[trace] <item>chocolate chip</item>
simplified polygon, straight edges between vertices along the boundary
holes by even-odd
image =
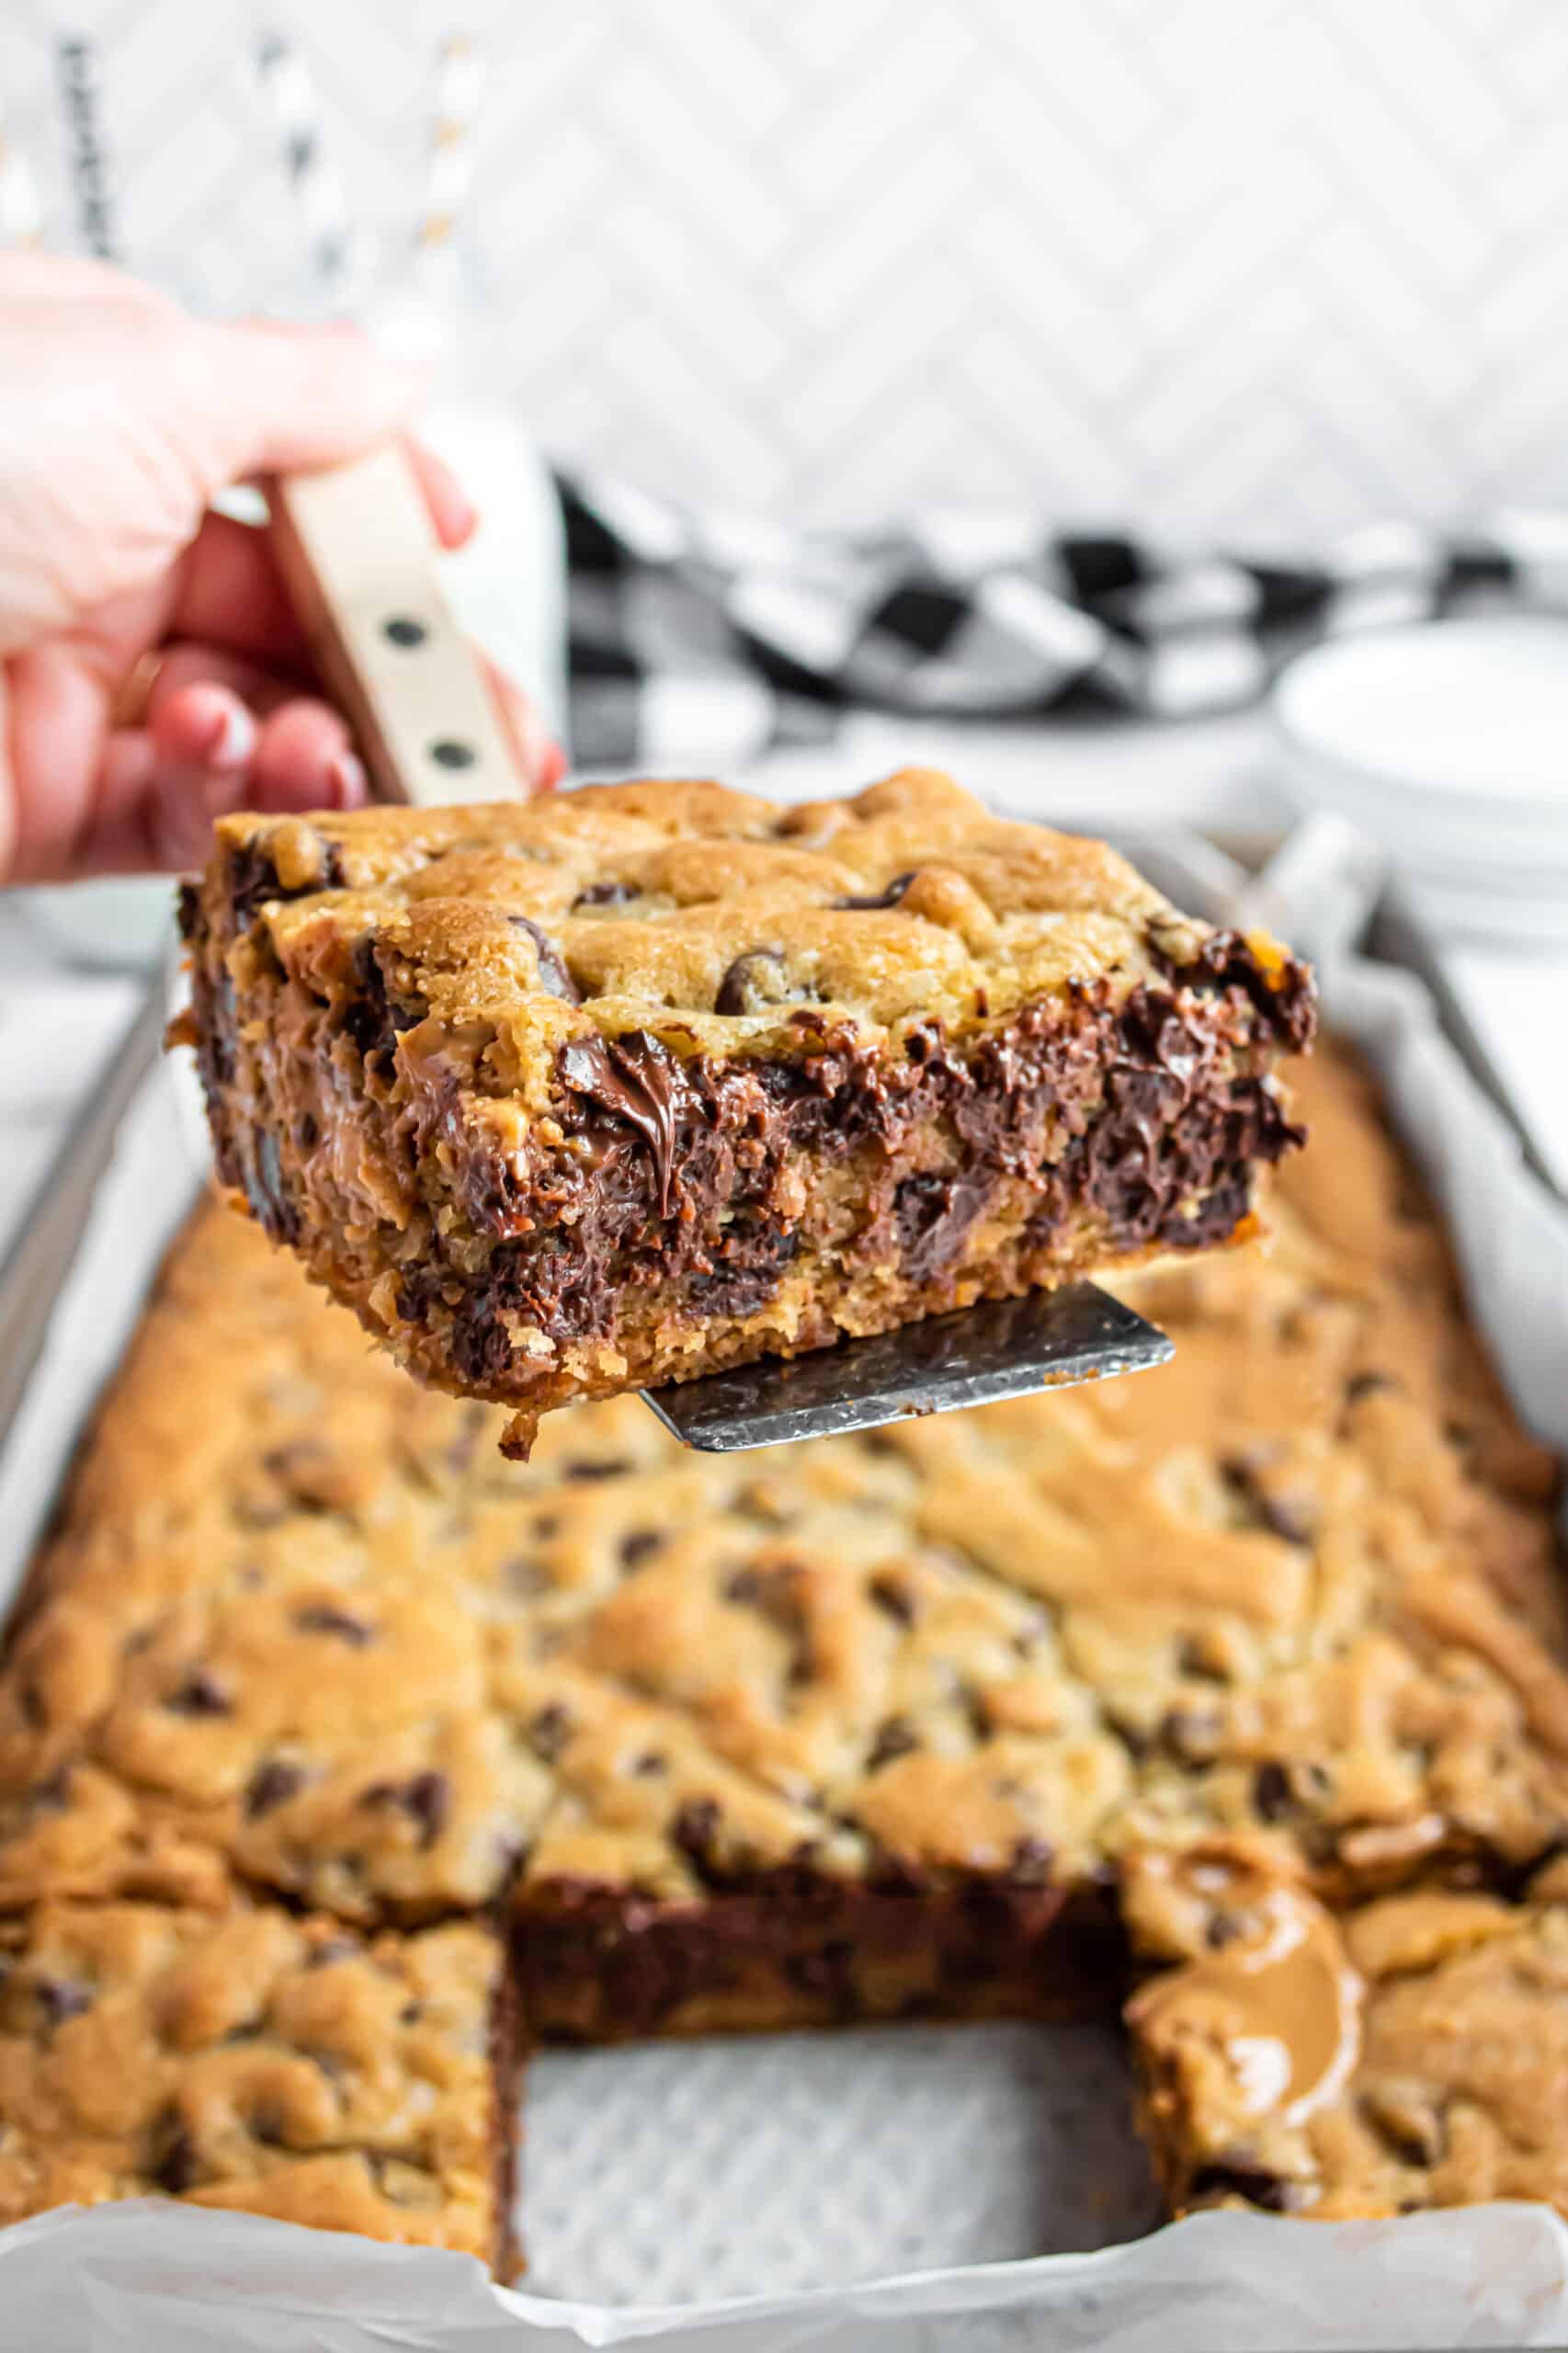
[[[1252,1789],[1252,1800],[1255,1810],[1264,1821],[1276,1822],[1284,1818],[1292,1811],[1293,1796],[1290,1779],[1285,1768],[1278,1762],[1270,1760],[1261,1764],[1255,1772]]]
[[[1159,1726],[1157,1736],[1160,1744],[1188,1763],[1209,1762],[1219,1753],[1225,1719],[1217,1708],[1176,1708],[1167,1711]]]
[[[259,908],[268,901],[304,894],[301,891],[284,891],[270,856],[257,844],[250,841],[232,853],[229,862],[228,891],[231,908],[236,925],[243,928],[249,924]],[[305,885],[304,891],[314,889],[315,885]]]
[[[741,954],[733,961],[720,981],[715,998],[715,1012],[722,1016],[744,1016],[790,1002],[792,996],[785,957],[780,949],[761,947]]]
[[[606,1140],[606,1121],[629,1126],[646,1145],[659,1217],[668,1219],[674,1207],[677,1154],[685,1124],[695,1116],[708,1122],[711,1113],[678,1059],[666,1044],[645,1030],[629,1031],[611,1040],[591,1035],[569,1040],[560,1050],[555,1063],[562,1088],[586,1099],[571,1113],[601,1145]]]
[[[166,2111],[153,2130],[153,2151],[149,2165],[149,2178],[167,2193],[177,2196],[196,2186],[200,2171],[194,2140],[176,2111]]]
[[[572,1736],[573,1720],[568,1710],[561,1703],[551,1703],[539,1711],[528,1723],[526,1735],[530,1746],[541,1761],[551,1765],[557,1760]]]
[[[27,1794],[23,1808],[28,1819],[45,1813],[64,1811],[70,1802],[72,1784],[71,1767],[62,1765],[42,1781],[35,1785]]]
[[[629,1569],[634,1569],[652,1553],[659,1549],[664,1540],[655,1530],[638,1529],[628,1532],[620,1540],[619,1556],[622,1564]]]
[[[723,1585],[722,1591],[725,1599],[741,1606],[755,1607],[761,1601],[763,1591],[763,1579],[760,1572],[753,1567],[745,1567],[733,1574]]]
[[[362,1793],[360,1803],[379,1807],[394,1807],[407,1813],[418,1824],[420,1849],[428,1849],[437,1840],[449,1813],[451,1791],[447,1777],[437,1770],[425,1770],[400,1783],[387,1782],[373,1785]]]
[[[552,996],[574,1005],[582,1003],[581,994],[558,949],[538,924],[524,915],[512,915],[508,919],[517,927],[527,933],[535,943],[540,987]]]
[[[894,1715],[888,1718],[878,1727],[866,1760],[866,1772],[874,1773],[898,1757],[917,1750],[921,1745],[918,1735],[904,1717]]]
[[[1244,1924],[1235,1915],[1216,1911],[1210,1918],[1205,1928],[1205,1943],[1211,1949],[1221,1949],[1244,1933]]]
[[[333,1636],[356,1648],[367,1647],[375,1640],[375,1630],[362,1620],[329,1605],[319,1605],[307,1608],[296,1613],[293,1623],[300,1631]]]
[[[948,1268],[962,1251],[970,1229],[985,1206],[994,1187],[985,1179],[956,1171],[943,1176],[927,1172],[901,1180],[893,1191],[892,1216],[903,1268],[911,1282],[930,1282]]]
[[[1243,1458],[1222,1461],[1220,1467],[1226,1483],[1241,1496],[1257,1521],[1271,1533],[1292,1544],[1306,1544],[1312,1540],[1312,1522],[1303,1506],[1292,1500],[1274,1495],[1261,1483],[1255,1467]]]
[[[245,1793],[244,1809],[246,1819],[257,1819],[295,1795],[303,1783],[304,1776],[300,1767],[285,1759],[274,1758],[262,1762],[252,1778]]]
[[[364,1949],[357,1938],[345,1935],[335,1935],[313,1946],[307,1954],[304,1966],[313,1970],[332,1965],[339,1961],[358,1957]]]
[[[297,1242],[301,1231],[299,1213],[285,1189],[278,1144],[275,1134],[264,1130],[254,1140],[253,1157],[244,1172],[245,1195],[254,1214],[273,1241]]]
[[[971,1735],[977,1743],[983,1744],[991,1738],[994,1728],[987,1694],[983,1690],[959,1682],[958,1695],[961,1697],[964,1711]]]
[[[829,2002],[836,2015],[848,2021],[857,2014],[859,2006],[854,1969],[855,1947],[848,1938],[829,1938],[814,1951],[788,1954],[784,1960],[784,1974],[790,1984],[807,1995]]]
[[[92,1990],[76,1981],[43,1976],[33,1981],[35,1997],[49,2025],[53,2028],[90,2008],[94,1998]]]
[[[232,1713],[232,1701],[227,1692],[206,1669],[193,1670],[182,1685],[164,1701],[165,1708],[171,1712],[195,1717],[222,1717]]]
[[[1190,2182],[1187,2194],[1191,2203],[1210,2202],[1231,2195],[1266,2211],[1281,2213],[1298,2211],[1306,2201],[1302,2187],[1259,2166],[1241,2164],[1212,2164],[1197,2170]]]
[[[907,1627],[913,1624],[916,1614],[915,1600],[905,1586],[897,1579],[885,1575],[877,1575],[870,1580],[867,1590],[873,1604],[898,1625]]]
[[[1295,1546],[1310,1544],[1312,1537],[1312,1524],[1304,1505],[1285,1498],[1263,1495],[1256,1500],[1258,1512],[1266,1529]]]
[[[1007,1878],[1016,1886],[1040,1886],[1049,1883],[1054,1858],[1054,1848],[1049,1840],[1034,1836],[1026,1836],[1016,1842],[1009,1859]]]
[[[1409,2165],[1429,2167],[1440,2162],[1447,2151],[1448,2139],[1445,2120],[1429,2096],[1417,2085],[1398,2082],[1369,2084],[1360,2102],[1366,2115],[1397,2156]]]
[[[670,1833],[673,1844],[689,1859],[700,1865],[710,1862],[722,1819],[718,1803],[710,1798],[699,1798],[684,1802],[675,1815]]]
[[[627,904],[640,895],[635,886],[624,881],[607,880],[590,885],[578,894],[572,904],[571,913],[576,913],[585,908]]]
[[[1182,1642],[1177,1650],[1177,1665],[1182,1674],[1195,1679],[1225,1682],[1230,1680],[1225,1671],[1216,1661],[1200,1638],[1189,1637]]]
[[[744,1489],[736,1499],[737,1508],[750,1517],[774,1528],[787,1526],[800,1512],[790,1499],[779,1495],[764,1481]]]
[[[919,870],[913,870],[892,879],[881,894],[867,896],[849,896],[835,900],[829,903],[835,909],[865,911],[889,909],[898,904],[907,892]]]
[[[425,2014],[423,2004],[417,2001],[410,2001],[402,2007],[399,2014],[400,2023],[410,2025],[418,2023]]]

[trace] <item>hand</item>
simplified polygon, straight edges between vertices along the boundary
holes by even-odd
[[[0,882],[199,864],[214,816],[240,806],[274,812],[348,807],[365,797],[365,777],[341,717],[310,693],[311,664],[260,530],[210,511],[219,490],[257,472],[345,459],[405,430],[423,385],[347,329],[199,324],[157,290],[99,264],[26,254],[0,257]],[[407,444],[441,546],[460,546],[477,519],[453,478],[430,452]],[[491,677],[528,782],[541,788],[560,776],[562,760],[523,698],[494,671]]]

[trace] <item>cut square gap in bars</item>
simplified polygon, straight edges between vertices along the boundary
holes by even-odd
[[[1092,2249],[1141,2237],[1162,2219],[1148,2159],[1133,2131],[1131,2076],[1120,2032],[1109,2022],[896,2025],[764,2037],[724,2037],[539,2053],[530,2063],[525,2104],[528,2292],[600,2304],[680,2304],[858,2282],[899,2273]]]

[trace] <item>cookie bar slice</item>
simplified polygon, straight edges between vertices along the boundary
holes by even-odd
[[[1165,1251],[1204,1248],[1250,1230],[1257,1171],[1298,1142],[1271,1073],[1312,1030],[1311,977],[1273,941],[1188,922],[1103,845],[994,817],[944,776],[910,770],[845,801],[784,808],[700,782],[593,787],[529,805],[221,823],[212,863],[183,904],[195,1001],[180,1034],[197,1045],[222,1176],[426,1381],[512,1406],[519,1449],[542,1411],[577,1396],[687,1379],[766,1354],[786,1355]]]
[[[392,2241],[456,2249],[485,2259],[505,2278],[516,2265],[510,2233],[517,2054],[502,1949],[491,1931],[471,1923],[362,1939],[333,1922],[260,1904],[211,1912],[137,1903],[50,1903],[0,1923],[0,2225],[55,2206],[159,2195]]]
[[[1324,2219],[1374,2217],[1505,2199],[1544,2200],[1568,2213],[1568,1878],[1560,1862],[1545,1865],[1522,1900],[1437,1884],[1381,1897],[1336,1918],[1307,1894],[1231,1853],[1143,1857],[1128,1876],[1132,1933],[1171,1963],[1131,1997],[1129,2014],[1143,2084],[1142,2121],[1174,2208],[1230,2204]]]

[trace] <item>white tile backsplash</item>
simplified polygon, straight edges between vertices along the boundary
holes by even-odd
[[[483,34],[494,62],[472,213],[474,274],[486,303],[470,347],[480,376],[517,400],[551,446],[673,489],[819,519],[884,511],[914,499],[973,500],[1206,539],[1314,539],[1376,517],[1451,518],[1505,503],[1568,502],[1567,8],[1561,0],[474,0],[456,20]],[[5,97],[62,212],[50,40],[62,23],[98,34],[108,132],[130,257],[218,308],[288,299],[299,244],[249,62],[251,10],[187,0],[6,0]],[[428,63],[444,10],[385,0],[334,0],[284,17],[315,62],[334,145],[366,217],[395,224],[417,190]]]

